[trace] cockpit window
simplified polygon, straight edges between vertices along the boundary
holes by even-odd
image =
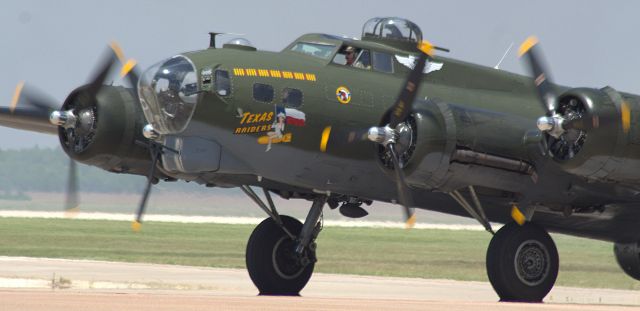
[[[376,71],[388,73],[393,73],[393,59],[391,55],[385,53],[373,51],[373,69]]]
[[[291,49],[293,51],[320,58],[323,59],[329,59],[335,47],[334,45],[323,44],[313,43],[299,42],[294,45]]]
[[[348,45],[344,45],[340,50],[335,56],[332,63],[363,69],[371,69],[371,56],[369,50],[355,47]]]
[[[369,50],[365,50],[363,49],[359,54],[353,66],[357,68],[366,69],[370,69],[371,67],[371,56],[369,52]]]

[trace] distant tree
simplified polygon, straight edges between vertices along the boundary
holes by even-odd
[[[32,148],[13,150],[0,150],[0,191],[7,193],[17,193],[33,191],[42,192],[61,192],[66,191],[69,160],[68,156],[59,148],[42,148],[37,146]],[[146,182],[145,177],[110,173],[95,167],[78,164],[80,191],[89,192],[120,193],[135,193],[142,192]],[[208,188],[194,183],[176,182],[168,184],[161,183],[153,188],[157,191],[177,191],[198,192],[203,191],[216,192],[221,190]]]

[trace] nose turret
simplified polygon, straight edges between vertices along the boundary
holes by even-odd
[[[158,134],[174,134],[182,132],[187,126],[195,110],[198,98],[198,82],[196,69],[190,59],[182,55],[178,55],[154,65],[145,72],[139,82],[138,89],[140,101],[146,118]]]

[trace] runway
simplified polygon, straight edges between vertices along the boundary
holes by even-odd
[[[640,293],[635,291],[557,287],[549,294],[544,304],[518,304],[496,303],[497,297],[488,283],[439,280],[324,274],[316,273],[299,297],[259,297],[245,270],[128,263],[117,263],[98,261],[28,258],[20,257],[0,257],[0,310],[110,310],[119,309],[154,310],[192,310],[213,309],[238,310],[387,310],[395,309],[414,310],[615,310],[637,309],[640,304]]]

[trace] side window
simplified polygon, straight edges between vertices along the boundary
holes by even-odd
[[[363,49],[348,45],[344,45],[338,52],[333,59],[333,63],[337,64],[342,65],[364,69],[371,69],[371,59],[369,50]]]
[[[393,59],[391,55],[385,53],[377,52],[373,51],[373,66],[374,70],[381,72],[389,73],[393,73]]]
[[[353,66],[353,67],[370,70],[371,68],[371,56],[369,50],[362,50],[359,55]]]
[[[222,70],[216,70],[215,75],[215,86],[217,94],[221,96],[227,96],[231,94],[231,84],[228,71]]]
[[[273,101],[274,97],[274,88],[270,85],[259,83],[255,83],[253,86],[253,98],[257,101],[266,103],[270,103]]]
[[[283,89],[283,104],[288,107],[296,108],[301,106],[302,104],[303,99],[303,95],[301,91],[297,89],[290,88],[287,88]]]

